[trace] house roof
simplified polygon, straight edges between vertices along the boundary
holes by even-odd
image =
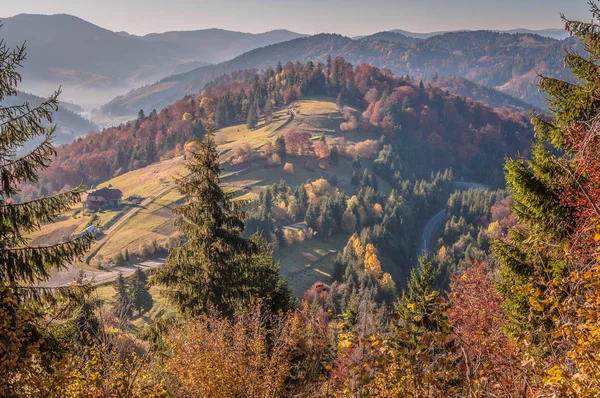
[[[108,188],[102,188],[95,191],[89,193],[89,196],[100,196],[106,198],[107,200],[114,199],[121,199],[123,194],[121,193],[123,192],[118,189]]]

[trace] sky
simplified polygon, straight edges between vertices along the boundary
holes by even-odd
[[[0,6],[0,17],[9,17],[22,13],[45,14],[68,13],[113,31],[124,31],[139,35],[155,32],[217,28],[256,33],[276,29],[286,29],[304,34],[329,33],[339,33],[347,36],[364,35],[392,29],[401,29],[414,32],[425,32],[467,29],[471,30],[482,29],[501,30],[519,28],[539,29],[564,27],[559,18],[561,12],[571,19],[589,19],[587,0],[258,0],[46,0],[7,1],[0,0],[7,3]]]

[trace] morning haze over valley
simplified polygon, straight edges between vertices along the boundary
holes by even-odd
[[[35,0],[0,4],[0,397],[591,397],[600,395],[600,121],[600,4],[596,1],[378,0],[369,2],[345,1],[120,1]]]

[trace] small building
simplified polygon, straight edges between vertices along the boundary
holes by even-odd
[[[86,210],[94,212],[104,207],[115,208],[119,208],[122,203],[122,198],[123,194],[120,190],[111,188],[103,188],[90,192],[88,195],[85,204]]]
[[[125,199],[130,202],[134,205],[140,205],[143,199],[140,195],[136,194],[134,194]]]

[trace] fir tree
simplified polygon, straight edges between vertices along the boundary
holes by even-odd
[[[79,201],[83,191],[83,187],[26,202],[20,202],[12,197],[19,194],[19,187],[26,183],[37,183],[39,171],[48,167],[56,153],[51,143],[56,127],[48,127],[52,122],[52,113],[58,109],[58,91],[37,107],[31,108],[28,104],[0,107],[0,318],[0,350],[2,357],[0,364],[0,376],[3,381],[0,388],[0,395],[9,396],[20,395],[11,389],[27,371],[22,372],[17,376],[14,371],[28,365],[33,357],[49,358],[39,352],[48,349],[49,329],[47,324],[40,324],[46,305],[33,312],[30,302],[80,290],[68,287],[52,289],[40,288],[35,285],[48,280],[54,270],[66,268],[71,262],[85,253],[94,239],[88,235],[64,242],[46,246],[29,247],[27,236],[40,229],[41,225],[54,221],[66,210]],[[9,48],[0,39],[0,105],[5,98],[17,95],[17,84],[22,80],[18,69],[26,56],[24,47]],[[16,155],[24,144],[33,139],[42,141],[35,149],[23,156]]]
[[[124,277],[122,272],[119,272],[115,287],[116,293],[116,299],[113,308],[113,312],[116,317],[124,324],[128,322],[131,318],[133,311],[131,295]]]
[[[153,305],[153,300],[150,294],[149,289],[147,282],[147,277],[145,273],[138,267],[134,273],[131,282],[131,287],[130,287],[132,299],[132,306],[134,310],[138,311],[138,316],[145,312],[151,309]]]
[[[597,114],[600,104],[600,83],[598,79],[598,62],[600,58],[600,38],[596,30],[588,23],[566,21],[568,26],[584,45],[587,52],[587,58],[567,50],[564,64],[569,67],[576,80],[568,82],[542,76],[538,85],[548,94],[549,108],[553,114],[553,123],[538,115],[534,115],[533,122],[537,138],[533,144],[530,159],[515,158],[507,160],[505,176],[507,187],[512,196],[512,210],[522,227],[511,230],[507,239],[493,241],[493,253],[500,263],[500,279],[499,288],[506,301],[505,305],[509,319],[509,330],[516,335],[521,335],[526,331],[532,336],[531,341],[534,345],[545,342],[552,313],[532,310],[528,291],[545,291],[550,281],[566,275],[568,260],[564,255],[565,242],[573,230],[576,210],[564,204],[562,183],[570,178],[573,168],[564,134],[570,126],[581,122],[582,118],[588,119]]]
[[[178,181],[180,193],[188,198],[183,206],[174,211],[179,218],[175,223],[185,240],[182,245],[170,250],[166,263],[157,268],[152,278],[152,282],[164,287],[167,298],[185,315],[195,317],[213,308],[230,315],[236,307],[260,298],[268,299],[260,296],[270,289],[275,291],[277,286],[265,286],[273,279],[258,277],[269,262],[259,250],[261,243],[259,238],[248,239],[243,237],[245,214],[239,210],[248,203],[241,200],[233,200],[233,193],[225,193],[220,186],[220,171],[219,158],[210,129],[203,141],[197,141],[197,151],[193,152],[191,161],[186,165],[191,174]],[[271,257],[270,268],[279,269],[273,263]]]
[[[426,254],[420,258],[418,267],[412,270],[407,287],[396,307],[396,320],[391,327],[390,340],[390,361],[397,363],[392,368],[396,378],[412,391],[420,390],[439,391],[433,395],[440,395],[441,391],[446,391],[457,382],[459,377],[454,359],[456,354],[454,344],[450,338],[451,330],[446,311],[447,305],[441,297],[439,291],[434,290],[434,285],[437,275],[432,259]]]

